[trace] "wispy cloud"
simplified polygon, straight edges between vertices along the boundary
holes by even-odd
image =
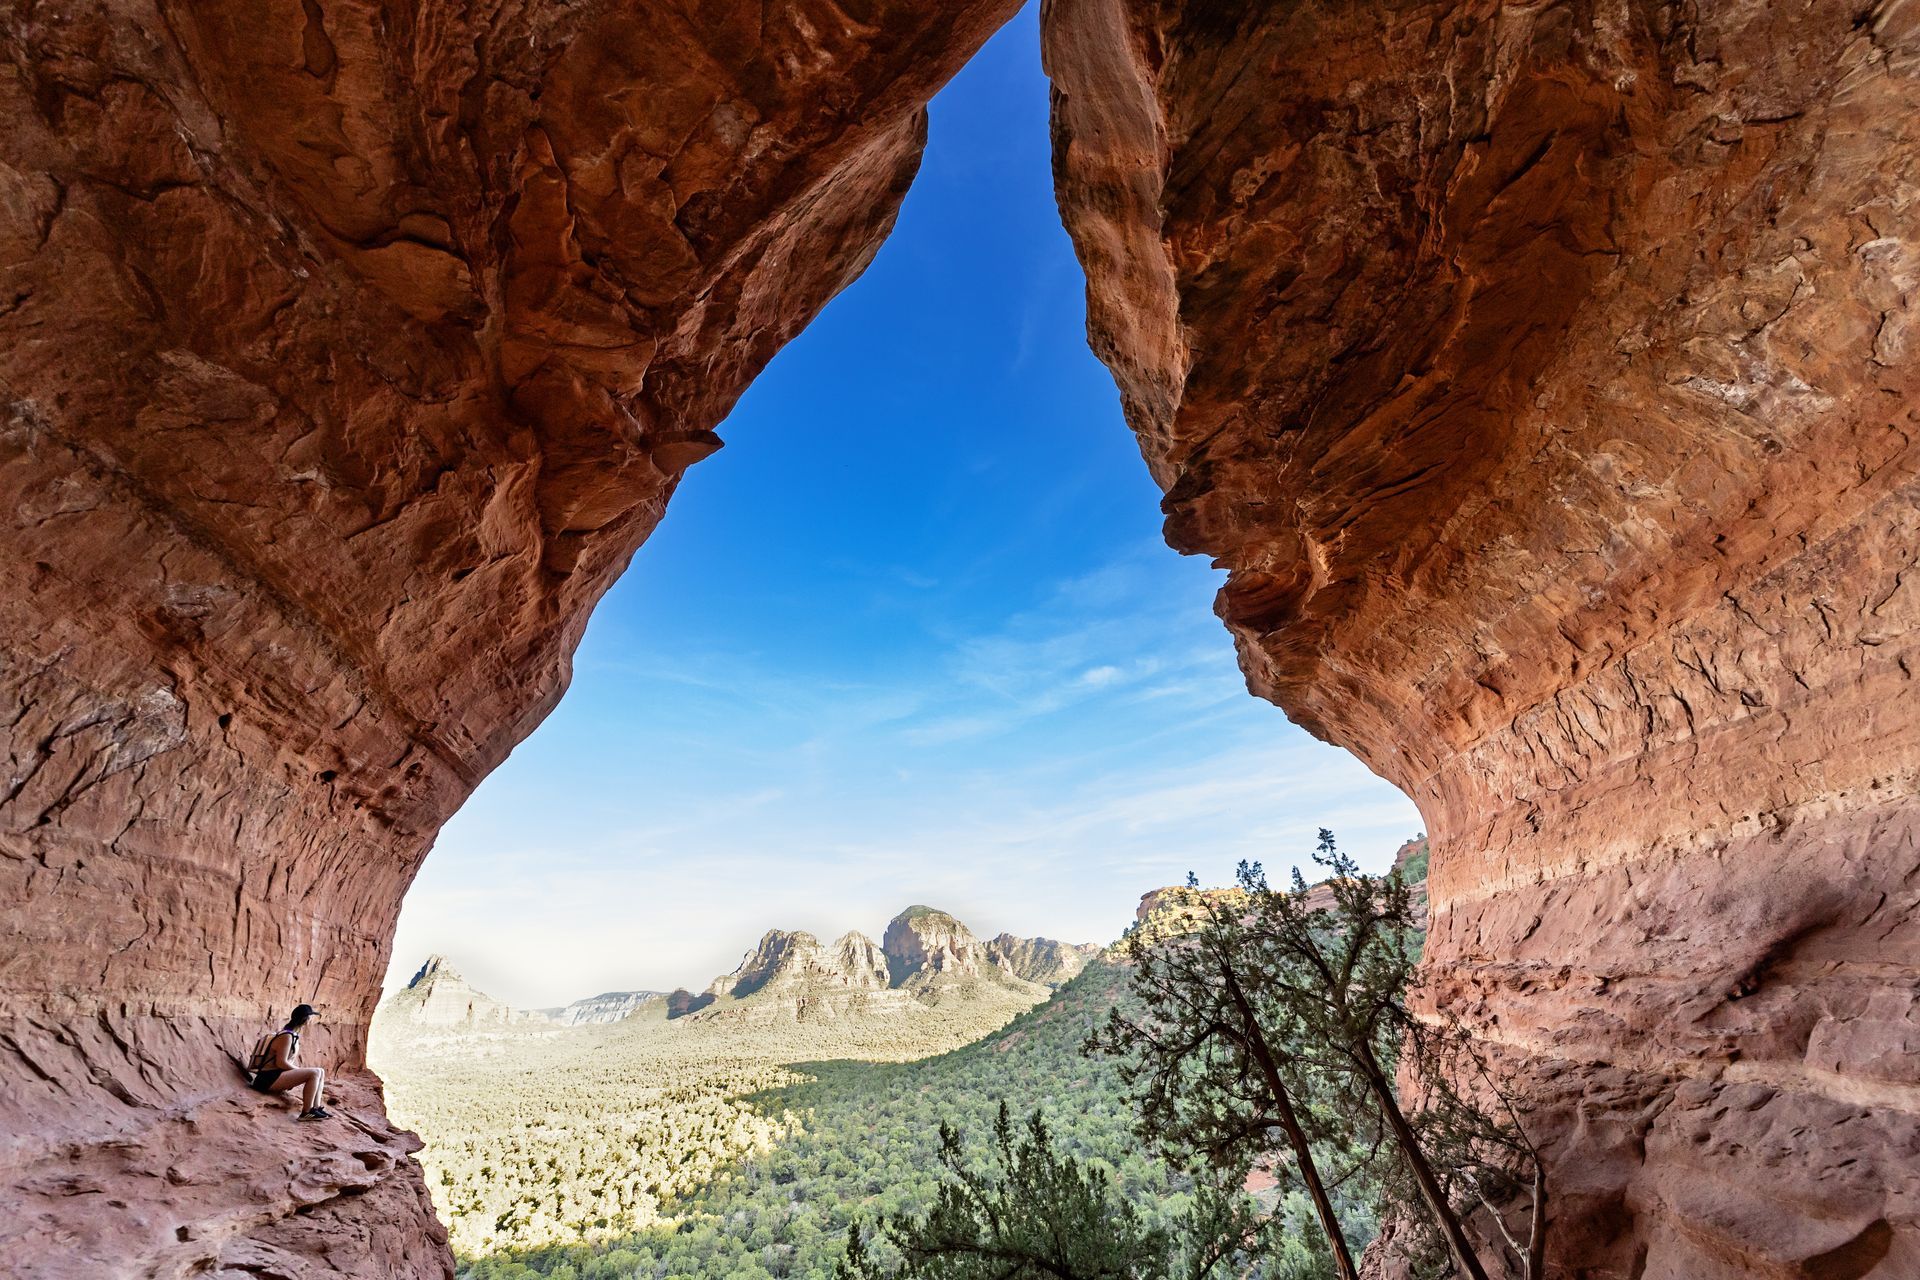
[[[426,950],[485,951],[467,963],[519,1003],[557,1003],[598,989],[706,982],[767,926],[876,932],[907,901],[934,899],[978,928],[1107,941],[1124,926],[1140,893],[1192,871],[1222,881],[1241,857],[1285,867],[1311,849],[1316,828],[1332,826],[1362,858],[1380,860],[1420,823],[1410,804],[1349,757],[1313,741],[1246,693],[1226,638],[1202,606],[1212,585],[1156,548],[1131,548],[1101,567],[1038,592],[1038,602],[973,635],[953,628],[917,659],[862,679],[796,679],[778,654],[744,650],[597,656],[587,681],[621,683],[650,717],[636,724],[609,717],[593,699],[570,705],[449,826],[403,915],[393,976],[402,981]]]

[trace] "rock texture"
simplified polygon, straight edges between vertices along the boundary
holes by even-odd
[[[913,1017],[944,1000],[972,1001],[1013,1013],[1046,998],[1049,988],[1018,974],[953,915],[914,905],[889,922],[882,945],[855,930],[826,945],[807,932],[770,930],[733,971],[716,979],[706,990],[704,1005],[685,1000],[673,1016],[697,1015],[706,1020],[788,1021],[827,1018]],[[1045,956],[1061,944],[1002,936],[1016,955]]]
[[[1056,989],[1082,971],[1089,960],[1101,952],[1098,944],[1072,944],[1042,937],[1022,938],[1003,932],[983,944],[989,960],[1017,978]]]
[[[104,1195],[4,1200],[0,1258],[36,1277],[182,1273],[439,1275],[447,1266],[409,1160],[364,1169],[376,1187],[325,1201],[263,1196],[249,1179],[182,1197],[162,1176],[176,1158],[240,1161],[245,1126],[210,1129],[184,1147],[182,1109],[233,1088],[225,1055],[302,997],[340,1013],[330,1065],[360,1063],[399,901],[442,821],[555,703],[590,609],[653,526],[683,472],[720,445],[713,429],[763,362],[870,260],[919,161],[928,98],[1014,8],[1013,0],[762,4],[529,0],[483,6],[380,0],[12,0],[0,21],[0,726],[0,1185],[49,1188],[89,1160],[154,1171]]]
[[[715,980],[707,990],[717,998],[744,999],[764,991],[773,996],[798,989],[835,988],[867,991],[885,989],[889,984],[884,958],[871,940],[856,932],[850,932],[830,946],[821,943],[810,933],[769,930],[734,971]]]
[[[1522,1088],[1552,1160],[1556,1275],[1593,1278],[1902,1277],[1920,1273],[1920,518],[1920,7],[1893,0],[1377,4],[1050,0],[1043,16],[1061,206],[1089,276],[1090,329],[1164,496],[1168,540],[1231,571],[1217,602],[1254,690],[1407,790],[1432,832],[1430,973],[1442,1004],[1470,1019]]]
[[[917,904],[906,909],[889,922],[882,944],[893,985],[925,987],[939,982],[975,979],[996,967],[987,949],[964,924],[950,914]]]
[[[562,1026],[597,1025],[621,1021],[664,1000],[667,993],[652,991],[618,991],[604,993],[572,1002],[566,1006],[539,1011],[551,1021]]]
[[[472,987],[442,955],[431,955],[406,986],[382,1002],[377,1011],[377,1020],[390,1020],[412,1027],[449,1030],[473,1030],[508,1026],[517,1022],[546,1021],[545,1015],[535,1011],[518,1011]]]
[[[330,1275],[452,1277],[444,1230],[436,1220],[418,1167],[411,1158],[421,1140],[386,1121],[379,1081],[364,1069],[329,1076],[327,1101],[336,1118],[319,1124],[294,1123],[300,1095],[266,1097],[241,1088],[238,1067],[215,1051],[203,1065],[208,1087],[199,1093],[161,1095],[144,1080],[129,1081],[127,1107],[141,1109],[112,1144],[75,1144],[58,1161],[30,1166],[9,1183],[5,1208],[7,1236],[0,1244],[0,1271],[18,1277],[214,1276],[226,1280]],[[90,1231],[73,1232],[75,1200],[121,1209],[119,1213],[97,1212]],[[317,1056],[303,1042],[303,1058]]]

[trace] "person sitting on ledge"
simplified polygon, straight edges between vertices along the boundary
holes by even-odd
[[[303,1121],[327,1119],[331,1114],[321,1103],[326,1078],[323,1068],[298,1066],[298,1055],[301,1030],[320,1016],[313,1006],[303,1003],[294,1008],[285,1027],[273,1035],[263,1057],[263,1065],[253,1073],[250,1088],[264,1094],[284,1093],[297,1086],[304,1086],[303,1109],[296,1118]]]

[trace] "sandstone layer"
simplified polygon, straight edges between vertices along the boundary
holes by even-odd
[[[327,1007],[334,1035],[308,1044],[337,1068],[359,1064],[399,902],[441,822],[556,702],[589,611],[650,530],[685,469],[720,446],[714,428],[757,369],[870,261],[919,162],[929,97],[1012,11],[1013,0],[728,2],[515,0],[486,6],[370,0],[11,0],[0,7],[0,529],[0,1140],[0,1258],[29,1275],[442,1275],[449,1265],[410,1159],[364,1158],[350,1182],[310,1172],[339,1132],[298,1158],[291,1126],[256,1151],[235,1111],[233,1054],[299,999]],[[262,1180],[289,1160],[298,1186],[335,1192],[263,1195]],[[238,1171],[224,1184],[197,1176],[195,1160]]]
[[[1920,7],[1909,3],[1432,2],[1259,4],[1244,0],[1049,0],[1044,19],[1061,206],[1089,276],[1090,329],[1164,496],[1168,540],[1231,571],[1217,602],[1254,690],[1406,790],[1429,822],[1433,916],[1426,965],[1439,1006],[1468,1018],[1520,1086],[1552,1165],[1555,1275],[1640,1279],[1920,1276],[1920,547]]]
[[[1098,944],[1073,944],[1043,937],[1023,938],[1004,932],[983,943],[989,960],[1015,977],[1027,982],[1040,984],[1056,990],[1081,972],[1089,961],[1103,950]]]

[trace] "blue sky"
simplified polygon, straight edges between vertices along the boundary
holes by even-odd
[[[930,149],[894,232],[869,270],[773,361],[720,430],[728,447],[688,473],[664,522],[593,617],[565,700],[448,824],[404,904],[389,982],[403,981],[428,951],[446,952],[479,988],[520,1005],[549,1005],[610,988],[704,986],[768,927],[878,933],[900,907],[923,901],[953,912],[984,936],[1001,930],[1101,942],[1118,935],[1142,892],[1187,874],[1222,882],[1242,856],[1283,867],[1306,855],[1321,824],[1373,867],[1422,825],[1411,803],[1344,753],[1315,742],[1245,690],[1228,637],[1210,612],[1220,573],[1162,544],[1157,491],[1122,420],[1112,381],[1084,343],[1083,281],[1050,192],[1046,90],[1031,4],[933,103]]]

